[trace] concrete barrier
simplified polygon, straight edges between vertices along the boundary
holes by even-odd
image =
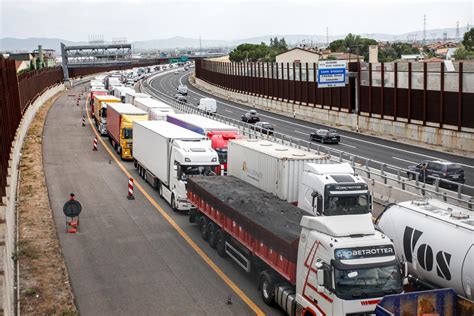
[[[208,83],[198,78],[193,78],[194,85],[198,88],[225,99],[243,104],[252,107],[311,122],[319,123],[353,131],[366,131],[380,134],[386,137],[396,137],[403,140],[404,139],[442,147],[448,150],[461,150],[474,153],[474,129],[464,129],[461,131],[457,131],[457,126],[452,126],[446,125],[441,128],[434,126],[424,126],[410,123],[399,120],[395,121],[388,119],[383,119],[361,115],[357,115],[349,112],[330,110],[329,107],[321,106],[316,107],[269,99],[226,90]]]
[[[2,202],[0,205],[0,244],[1,250],[2,270],[0,273],[1,302],[4,315],[11,315],[15,314],[14,298],[15,284],[15,262],[12,257],[15,252],[16,218],[16,203],[18,180],[18,173],[21,156],[20,155],[24,140],[30,125],[38,110],[43,104],[57,93],[65,90],[65,84],[60,84],[49,89],[37,98],[28,108],[24,114],[18,127],[13,141],[10,156],[7,178],[6,196],[2,198]]]

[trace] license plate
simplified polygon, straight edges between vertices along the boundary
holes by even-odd
[[[337,140],[337,138],[332,138],[332,140]]]
[[[459,175],[453,175],[453,177],[452,175],[453,179],[458,179],[459,177]]]

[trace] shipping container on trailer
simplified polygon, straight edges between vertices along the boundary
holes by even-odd
[[[318,155],[307,151],[265,140],[249,139],[230,140],[228,147],[228,174],[234,176],[278,197],[291,203],[297,203],[298,199],[298,190],[305,163],[311,163],[322,164],[330,162],[327,155]]]

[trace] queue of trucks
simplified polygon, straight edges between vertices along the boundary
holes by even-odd
[[[348,163],[331,163],[326,155],[319,155],[266,140],[243,139],[237,128],[197,115],[175,113],[169,105],[139,93],[126,90],[124,96],[131,104],[121,103],[119,97],[105,101],[106,96],[94,95],[94,116],[108,137],[121,158],[133,160],[138,173],[174,210],[188,213],[189,220],[199,226],[201,237],[223,257],[229,257],[240,267],[256,276],[263,301],[270,305],[276,304],[290,315],[374,315],[378,303],[386,296],[385,305],[379,307],[380,315],[390,315],[390,304],[403,304],[402,294],[407,283],[416,288],[450,287],[470,303],[463,311],[471,314],[474,285],[474,222],[469,212],[442,202],[430,200],[411,201],[387,206],[374,225],[372,216],[373,200],[367,184]],[[109,91],[125,91],[113,87],[115,79],[108,77]],[[419,301],[424,292],[414,293],[407,298]],[[440,242],[438,231],[445,231],[446,237]]]

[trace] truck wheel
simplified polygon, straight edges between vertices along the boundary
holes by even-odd
[[[217,242],[216,235],[216,230],[217,230],[216,226],[213,222],[209,221],[208,226],[208,241],[210,246],[215,249],[216,247]]]
[[[202,239],[206,241],[208,240],[208,232],[207,227],[208,221],[206,217],[204,216],[203,215],[200,219],[200,230]]]
[[[158,189],[160,198],[164,199],[163,198],[163,190],[161,182],[158,182]]]
[[[274,305],[275,302],[274,299],[275,294],[274,291],[275,280],[272,274],[273,273],[271,273],[267,271],[263,271],[261,275],[260,287],[261,293],[262,298],[265,303],[270,306]]]
[[[171,201],[171,206],[174,212],[177,212],[178,210],[177,208],[174,194],[172,194]]]
[[[217,253],[222,257],[226,257],[225,246],[226,239],[225,238],[225,233],[220,229],[218,229],[215,234],[216,244]]]

